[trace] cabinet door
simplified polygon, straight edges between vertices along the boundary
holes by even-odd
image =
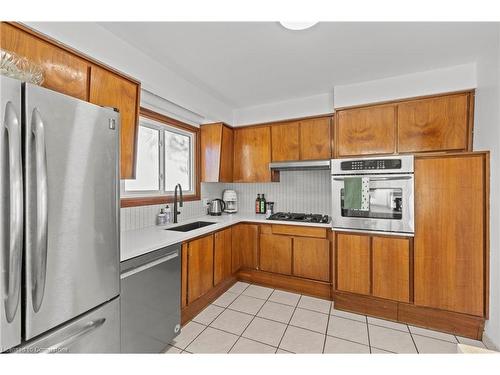
[[[121,179],[131,178],[135,178],[135,171],[136,141],[138,118],[139,92],[139,85],[125,79],[111,72],[96,66],[92,66],[91,70],[90,91],[90,102],[98,105],[112,107],[118,109],[120,113],[121,153]]]
[[[187,287],[187,297],[188,304],[200,297],[210,290],[213,286],[214,259],[213,256],[213,235],[209,235],[196,240],[190,241],[188,244],[188,265],[187,270],[188,274]]]
[[[445,96],[411,101],[404,103],[398,104],[398,148],[399,152],[412,152],[431,151],[454,150],[466,150],[468,147],[468,134],[469,130],[468,126],[469,112],[469,93]]]
[[[219,177],[221,153],[222,135],[222,131],[223,125],[219,123],[219,124],[202,125],[200,131],[201,164],[201,182],[219,182]]]
[[[214,285],[216,285],[227,278],[232,275],[232,237],[231,228],[230,228],[214,233]]]
[[[43,71],[44,79],[42,86],[52,90],[84,100],[88,100],[88,75],[89,67],[86,61],[69,52],[8,24],[2,22],[0,25],[0,45],[3,50],[10,51],[28,59],[28,60],[40,65]]]
[[[222,137],[221,154],[220,163],[219,182],[232,182],[233,180],[233,130],[226,126],[222,126]]]
[[[246,268],[257,269],[258,238],[258,225],[248,224],[239,224],[232,227],[232,273],[236,272],[239,268]]]
[[[419,158],[415,159],[415,192],[414,287],[414,300],[416,305],[425,306],[479,316],[483,316],[485,312],[485,264],[487,264],[485,238],[487,232],[486,223],[488,198],[486,192],[487,154],[466,154],[465,155]]]
[[[336,261],[337,290],[369,295],[370,293],[370,237],[362,235],[337,234]]]
[[[384,105],[364,108],[342,110],[337,112],[336,131],[337,152],[338,156],[349,156],[379,154],[389,154],[395,152],[396,115],[395,105]]]
[[[293,273],[295,276],[307,278],[324,281],[330,281],[330,242],[325,239],[304,238],[300,237],[293,237]]]
[[[323,118],[318,118],[300,121],[300,156],[301,160],[329,159],[332,157],[331,146],[331,134],[330,117]]]
[[[410,243],[408,239],[404,239],[384,237],[372,237],[372,258],[373,288],[373,295],[377,297],[395,300],[403,302],[409,302],[409,295],[410,283],[409,279],[410,271]]]
[[[290,237],[268,234],[261,234],[260,239],[260,270],[277,273],[291,275],[292,259],[292,238]]]
[[[269,126],[258,126],[234,130],[234,164],[233,168],[234,178],[234,182],[267,182],[271,181],[271,174],[269,168],[269,163],[271,160],[271,132]]]
[[[273,125],[271,126],[272,142],[272,161],[295,161],[300,159],[299,150],[299,122],[292,122],[288,123]]]

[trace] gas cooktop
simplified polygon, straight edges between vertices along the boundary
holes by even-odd
[[[317,214],[293,213],[277,212],[266,219],[269,220],[293,221],[301,222],[314,223],[329,223],[330,219],[328,215]]]

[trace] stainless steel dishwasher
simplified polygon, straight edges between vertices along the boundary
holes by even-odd
[[[175,244],[123,262],[121,264],[121,345],[122,353],[160,353],[180,331],[181,250],[181,244]]]

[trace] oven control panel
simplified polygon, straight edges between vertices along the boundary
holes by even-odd
[[[342,171],[368,170],[396,170],[401,169],[402,164],[401,159],[372,159],[366,160],[361,159],[359,160],[355,160],[343,161],[340,166]]]

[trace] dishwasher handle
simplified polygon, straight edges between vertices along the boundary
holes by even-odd
[[[140,272],[148,269],[160,264],[167,262],[176,258],[179,256],[179,251],[177,250],[167,255],[166,256],[136,267],[131,269],[124,272],[120,275],[120,279],[124,279]]]

